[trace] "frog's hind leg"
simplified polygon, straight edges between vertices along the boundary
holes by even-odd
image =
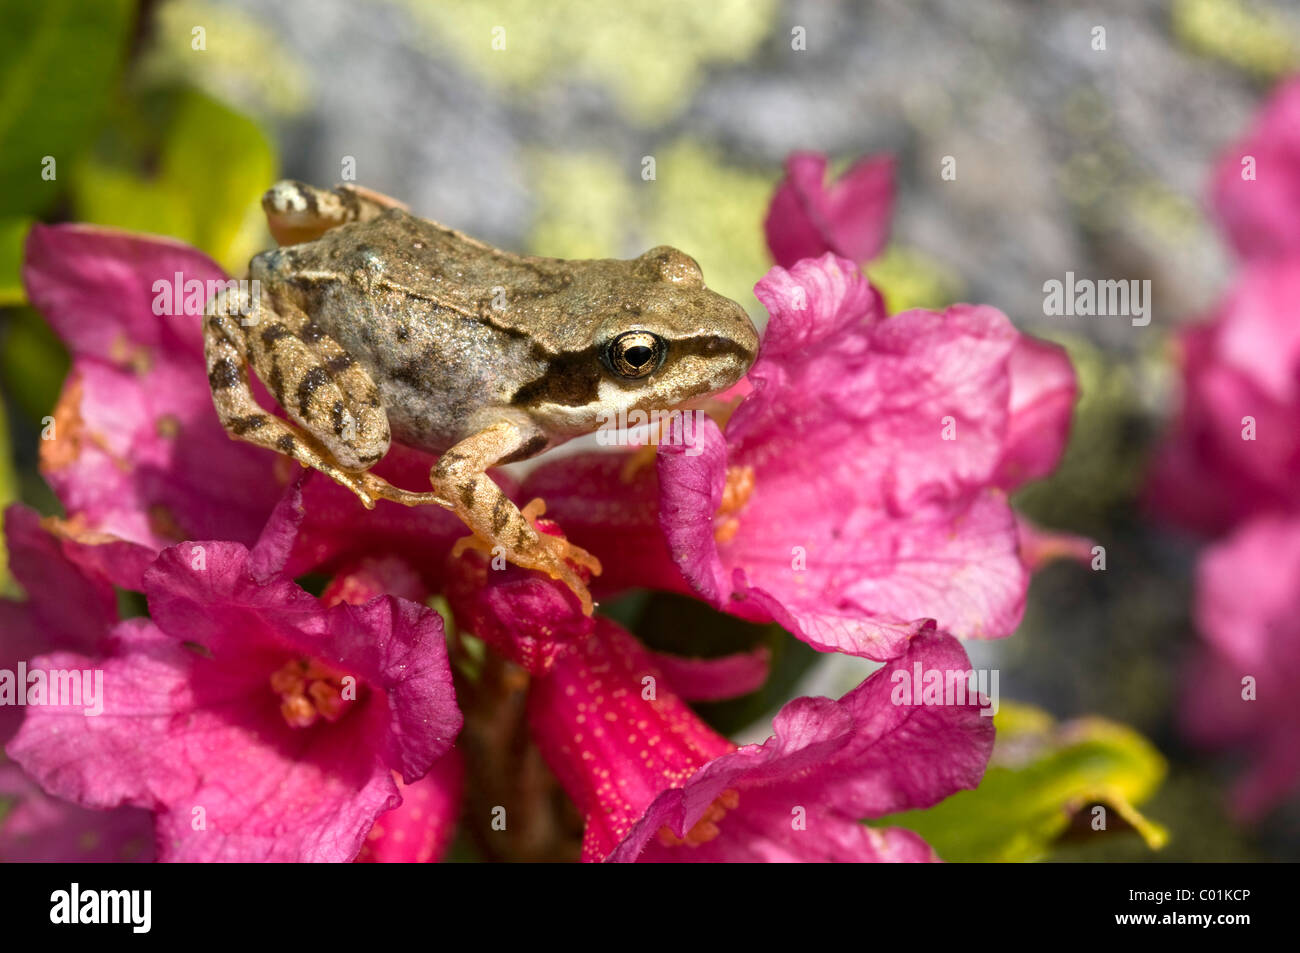
[[[243,326],[239,315],[253,313],[246,292],[221,292],[208,305],[204,326],[206,364],[215,408],[222,423],[232,437],[284,454],[305,466],[321,471],[353,492],[368,509],[376,498],[410,497],[399,502],[446,504],[432,493],[410,494],[365,471],[385,454],[390,440],[387,420],[368,375],[350,361],[336,343],[322,335],[316,338],[313,324],[300,312],[284,307],[283,316],[259,304],[257,324]],[[253,397],[247,373],[250,362],[295,423],[266,412]]]
[[[358,186],[345,184],[328,191],[293,180],[282,180],[264,194],[262,203],[272,235],[280,246],[316,240],[331,229],[350,222],[366,222],[393,208],[407,209],[406,205],[393,198]]]
[[[537,499],[520,511],[488,475],[488,468],[509,461],[526,452],[531,442],[541,436],[526,417],[497,422],[463,439],[443,453],[429,476],[437,494],[453,501],[452,507],[475,535],[459,541],[453,552],[454,557],[470,547],[492,555],[499,553],[516,565],[543,572],[564,583],[578,596],[585,614],[592,615],[592,598],[575,565],[598,575],[602,568],[597,558],[564,538],[538,531],[534,523],[546,511],[543,502]]]

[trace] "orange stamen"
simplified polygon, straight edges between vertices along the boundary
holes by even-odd
[[[739,804],[739,792],[733,789],[727,789],[709,807],[705,813],[687,833],[684,838],[679,838],[666,825],[658,831],[659,842],[665,846],[680,846],[697,847],[716,838],[721,832],[718,824],[729,810],[735,810]]]
[[[271,689],[282,698],[281,712],[287,723],[295,728],[308,727],[322,717],[331,722],[339,720],[352,700],[343,698],[342,689],[343,676],[316,660],[294,659],[270,675]]]

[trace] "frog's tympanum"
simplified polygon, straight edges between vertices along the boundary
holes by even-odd
[[[278,248],[256,255],[249,265],[258,293],[223,291],[209,303],[205,320],[206,361],[216,409],[230,435],[282,453],[335,479],[371,508],[379,497],[407,505],[436,504],[454,510],[473,532],[479,546],[565,582],[591,611],[591,600],[573,565],[599,572],[597,560],[580,548],[534,528],[535,504],[520,511],[485,473],[490,467],[530,457],[634,410],[666,410],[730,387],[748,370],[757,349],[757,333],[740,305],[707,289],[696,261],[672,247],[660,246],[632,260],[564,260],[514,255],[412,214],[395,200],[351,185],[324,191],[295,182],[280,182],[262,200]],[[368,472],[394,441],[441,455],[430,475],[432,493],[403,490]],[[254,399],[246,373],[250,364],[290,419],[268,414]]]

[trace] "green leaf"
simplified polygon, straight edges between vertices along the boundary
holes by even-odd
[[[0,338],[0,378],[4,383],[4,395],[15,409],[35,424],[53,411],[70,363],[65,346],[40,315],[31,308],[25,307],[9,311]]]
[[[25,293],[21,279],[21,266],[26,235],[31,225],[31,220],[24,217],[0,219],[0,307],[17,305],[25,303]]]
[[[151,175],[137,170],[147,163],[139,157],[89,155],[75,168],[73,186],[77,217],[88,222],[174,237],[207,252],[232,273],[242,273],[250,257],[267,244],[259,198],[274,179],[277,161],[269,139],[255,122],[193,89],[178,91],[166,105],[165,130]],[[135,107],[142,112],[150,104],[140,103]]]
[[[61,192],[61,176],[70,171],[78,155],[95,135],[125,55],[128,35],[134,19],[133,0],[39,0],[0,0],[4,29],[0,31],[0,183],[0,216],[40,213],[51,206]],[[52,170],[46,157],[54,159]]]
[[[1057,840],[1101,837],[1123,830],[1136,830],[1153,850],[1167,842],[1166,830],[1138,813],[1135,806],[1153,795],[1167,771],[1164,759],[1146,740],[1126,726],[1097,717],[1085,717],[1056,726],[1050,716],[1034,707],[1004,703],[995,719],[998,733],[993,759],[977,790],[960,792],[928,810],[902,813],[873,821],[873,826],[901,825],[922,835],[945,860],[971,862],[1030,861],[1042,859]],[[1095,829],[1094,805],[1105,807],[1105,830]]]

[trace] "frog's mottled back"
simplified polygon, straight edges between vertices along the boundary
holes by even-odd
[[[543,448],[592,429],[617,410],[669,408],[686,399],[729,387],[749,366],[758,339],[740,306],[706,289],[694,261],[670,248],[658,248],[637,259],[576,261],[518,256],[489,246],[395,208],[374,219],[332,229],[316,241],[267,252],[254,259],[251,275],[291,300],[362,365],[377,384],[396,440],[432,451],[443,451],[472,431],[488,408],[512,408],[527,413],[548,431]],[[647,374],[620,374],[608,351],[619,335],[643,331],[655,365]]]

